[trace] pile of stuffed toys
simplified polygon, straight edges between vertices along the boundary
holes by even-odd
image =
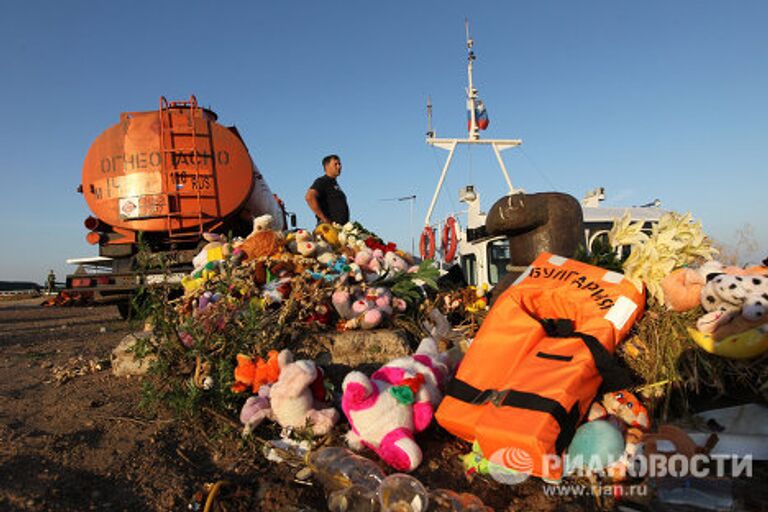
[[[696,327],[688,330],[692,339],[708,352],[728,357],[741,359],[754,357],[768,350],[768,266],[754,266],[746,268],[727,266],[711,259],[697,268],[681,268],[674,271],[661,282],[665,303],[669,309],[679,312],[692,310],[700,305],[706,313],[696,321]]]
[[[301,229],[286,233],[275,230],[270,215],[255,218],[252,232],[246,239],[229,241],[221,235],[205,234],[206,244],[193,260],[194,271],[182,280],[185,293],[178,311],[200,323],[215,318],[210,329],[222,328],[228,319],[220,316],[221,309],[234,312],[246,302],[260,308],[279,308],[293,293],[299,280],[314,283],[320,299],[310,306],[315,312],[307,318],[333,329],[374,329],[388,325],[392,318],[405,312],[410,304],[386,285],[395,276],[405,276],[420,287],[419,276],[438,274],[433,268],[426,272],[414,263],[411,255],[401,251],[392,243],[386,244],[357,225],[320,225],[312,232]],[[367,446],[394,468],[409,472],[420,464],[422,455],[413,435],[427,428],[442,397],[442,390],[457,364],[457,353],[439,352],[436,339],[429,337],[424,339],[414,354],[391,361],[369,376],[353,370],[344,378],[340,407],[352,427],[348,435],[349,444],[358,449]],[[312,436],[324,436],[340,419],[322,369],[313,361],[307,359],[295,360],[291,350],[271,351],[263,357],[256,354],[238,354],[231,392],[248,394],[239,416],[245,436],[265,420],[275,421],[283,428],[283,435],[310,426]],[[435,308],[424,331],[438,337],[450,334],[450,322]],[[194,341],[181,330],[179,336],[184,346],[191,347]],[[233,272],[241,276],[240,280],[230,278]]]
[[[409,274],[416,283],[423,268],[414,264],[412,255],[399,250],[393,243],[386,244],[359,226],[351,223],[344,226],[322,224],[313,232],[301,229],[286,234],[273,229],[272,216],[265,215],[254,219],[252,233],[243,240],[227,241],[224,236],[210,233],[203,235],[207,243],[193,261],[194,271],[182,280],[187,310],[202,310],[221,299],[223,294],[210,291],[206,283],[219,277],[226,267],[247,267],[253,279],[247,285],[259,286],[259,296],[250,299],[262,307],[279,307],[290,295],[296,278],[313,281],[328,291],[325,303],[316,305],[318,310],[310,320],[326,324],[332,320],[331,307],[339,319],[338,329],[372,329],[385,325],[393,316],[404,312],[407,307],[406,300],[393,294],[388,287],[377,284],[383,280],[401,274]]]
[[[386,284],[388,276],[411,276],[416,287],[424,267],[415,265],[413,257],[367,232],[358,225],[321,225],[312,232],[300,229],[286,234],[273,229],[270,215],[255,218],[252,233],[243,240],[228,241],[220,235],[205,234],[207,244],[194,260],[195,270],[183,280],[185,313],[204,320],[210,306],[241,301],[266,309],[279,307],[289,298],[299,279],[314,283],[322,298],[305,319],[339,330],[380,328],[388,325],[394,317],[405,312],[411,304]],[[350,426],[346,440],[353,449],[369,448],[390,466],[400,471],[413,471],[424,457],[414,435],[428,428],[447,384],[460,361],[460,333],[453,329],[449,317],[457,310],[472,312],[487,310],[486,290],[468,288],[443,297],[442,314],[436,307],[427,314],[428,334],[413,355],[392,360],[370,375],[351,370],[343,380],[339,405]],[[711,260],[697,268],[679,268],[660,281],[665,303],[672,311],[686,311],[701,305],[705,311],[690,336],[706,350],[730,357],[752,357],[768,350],[768,267],[734,268]],[[285,432],[310,426],[313,436],[322,436],[331,431],[341,418],[321,368],[313,360],[295,360],[291,350],[270,351],[264,359],[255,354],[238,354],[232,392],[249,394],[239,415],[246,435],[267,419],[278,423]],[[599,397],[582,429],[608,432],[598,437],[619,439],[621,447],[605,471],[619,480],[650,426],[647,411],[635,396],[626,390]],[[234,267],[247,267],[250,291],[242,289],[243,284],[231,284],[225,293],[209,284]],[[476,447],[462,459],[468,472],[487,472],[492,465]],[[585,432],[568,450],[575,454],[603,448],[583,443],[592,437]],[[191,344],[182,331],[179,338],[187,347]]]
[[[442,397],[443,386],[454,370],[455,361],[445,352],[438,352],[436,341],[426,337],[413,355],[392,360],[373,373],[370,378],[358,371],[352,371],[345,377],[342,388],[341,407],[351,427],[347,435],[348,445],[359,451],[364,445],[377,453],[385,463],[400,471],[412,471],[422,462],[422,453],[413,435],[427,428]],[[326,435],[340,419],[336,409],[328,404],[330,398],[324,385],[322,370],[311,360],[294,360],[290,350],[284,350],[278,354],[271,352],[267,361],[247,361],[246,356],[240,356],[233,391],[249,390],[254,394],[247,399],[241,411],[240,419],[244,426],[244,434],[248,433],[265,419],[273,420],[285,429],[298,429],[311,425],[313,436]]]

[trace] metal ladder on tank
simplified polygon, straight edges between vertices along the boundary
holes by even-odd
[[[216,198],[215,194],[203,194],[201,176],[208,176],[211,180],[215,180],[213,173],[201,174],[199,158],[204,154],[200,150],[198,143],[200,139],[208,139],[207,157],[211,159],[211,172],[215,164],[212,148],[210,125],[205,133],[198,133],[195,121],[200,110],[195,96],[193,94],[188,101],[169,101],[161,95],[159,109],[161,172],[165,178],[168,207],[166,213],[166,227],[171,240],[179,241],[199,238],[204,231],[203,222],[204,217],[202,203],[205,198]],[[187,109],[189,127],[173,126],[172,109]],[[182,157],[191,156],[193,164],[190,169],[182,169],[186,177],[180,179],[179,170],[179,163]],[[187,184],[182,182],[190,178],[198,185],[193,194],[182,193],[182,188]],[[182,229],[184,218],[197,218],[197,230]],[[192,210],[182,211],[182,200],[194,196],[196,208]],[[177,144],[177,139],[183,139],[190,141],[182,147]],[[211,189],[215,189],[215,184],[211,184]],[[170,157],[170,166],[166,165]]]

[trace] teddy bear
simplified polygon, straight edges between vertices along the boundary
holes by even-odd
[[[284,428],[301,428],[310,422],[313,435],[318,436],[324,435],[330,431],[339,419],[338,411],[332,407],[317,409],[321,400],[326,399],[322,383],[323,373],[311,360],[293,361],[293,353],[285,348],[277,357],[280,370],[279,379],[269,387],[263,385],[256,395],[249,397],[242,408],[240,418],[245,425],[246,434],[267,418],[274,420]]]
[[[328,259],[322,264],[322,268],[318,271],[309,270],[307,271],[312,279],[317,280],[321,279],[327,282],[339,280],[347,273],[351,271],[345,256],[341,256]]]
[[[378,327],[395,312],[405,312],[407,305],[404,300],[393,296],[390,290],[384,287],[368,288],[364,291],[359,287],[342,287],[335,290],[331,297],[333,305],[340,317],[345,321],[343,325],[344,329],[352,329],[361,328],[367,330]]]
[[[384,268],[392,273],[411,272],[418,270],[418,266],[414,265],[405,258],[409,255],[405,253],[399,253],[399,251],[389,251],[384,254]]]
[[[227,239],[224,235],[213,233],[203,233],[203,239],[206,243],[198,253],[192,258],[193,270],[189,275],[183,277],[181,283],[184,289],[185,294],[189,295],[201,288],[203,284],[217,274],[220,263],[230,257],[234,263],[239,264],[242,258],[242,251],[238,248],[233,248],[233,244],[228,243]]]
[[[704,262],[699,268],[684,267],[675,270],[665,277],[660,283],[664,297],[664,301],[668,309],[678,312],[688,311],[700,305],[707,311],[712,311],[721,308],[723,301],[732,305],[725,305],[725,310],[732,310],[741,302],[728,292],[728,288],[718,291],[725,286],[730,288],[731,281],[735,281],[737,285],[733,290],[739,295],[744,295],[739,282],[733,277],[738,276],[742,279],[746,276],[754,275],[758,278],[768,278],[768,268],[761,266],[756,266],[745,268],[724,265],[717,261],[712,260]],[[719,276],[731,276],[723,277],[718,280]]]
[[[438,352],[436,342],[431,338],[424,338],[414,355],[394,359],[373,373],[370,378],[358,371],[350,372],[343,381],[342,409],[352,427],[347,436],[347,442],[352,449],[358,450],[365,446],[377,453],[387,464],[400,471],[412,471],[422,462],[422,452],[414,437],[415,433],[423,431],[430,424],[435,410],[442,399],[442,389],[452,370],[448,357],[443,353]]]
[[[380,249],[374,250],[367,247],[364,247],[355,254],[354,263],[358,265],[366,275],[366,280],[376,279],[380,274],[384,265],[384,253]]]
[[[271,280],[263,285],[261,291],[261,296],[264,300],[264,306],[278,305],[282,304],[291,294],[293,287],[293,278],[288,275],[285,275]]]
[[[383,313],[375,307],[374,303],[365,300],[361,288],[357,287],[348,288],[342,287],[335,290],[332,295],[331,300],[334,308],[344,322],[342,325],[344,329],[353,329],[358,328],[369,329],[373,329],[377,327],[381,324],[384,317]]]
[[[238,247],[244,254],[246,259],[250,260],[254,260],[261,257],[270,257],[279,254],[283,248],[284,241],[281,233],[274,231],[271,227],[274,223],[271,215],[267,214],[254,218],[253,223],[253,230]]]
[[[608,419],[612,417],[616,418],[616,424],[640,429],[646,432],[650,427],[650,421],[648,411],[634,394],[627,390],[620,390],[620,391],[605,393],[600,400],[593,403],[588,413],[588,421],[600,419]]]
[[[275,224],[273,216],[269,214],[264,214],[253,219],[253,225],[252,234],[265,231],[270,231],[275,229]]]
[[[273,417],[269,398],[270,386],[264,385],[258,389],[257,393],[248,398],[241,409],[240,416],[240,420],[244,427],[242,433],[243,437],[247,437],[253,429],[257,427],[264,419],[270,419]]]
[[[661,282],[665,303],[669,309],[680,312],[687,311],[701,305],[706,313],[696,320],[696,328],[688,328],[689,335],[699,345],[707,351],[728,357],[745,358],[763,353],[765,344],[764,332],[768,330],[768,266],[755,266],[746,268],[725,266],[716,261],[707,261],[698,268],[683,268],[675,270]]]
[[[205,282],[214,277],[218,273],[213,262],[209,262],[201,271],[196,271],[191,274],[182,277],[181,282],[185,295],[191,295],[201,289]]]
[[[708,312],[697,320],[697,328],[701,333],[710,335],[717,342],[730,336],[756,328],[768,323],[768,267],[752,267],[736,274],[726,273],[711,275],[709,280],[700,292],[702,307]]]
[[[317,245],[314,240],[311,233],[303,229],[299,229],[294,232],[289,234],[287,238],[287,248],[291,253],[300,255],[306,258],[313,257],[317,249]]]
[[[716,342],[722,341],[729,337],[754,329],[762,327],[764,325],[768,325],[768,317],[758,315],[757,320],[750,320],[747,315],[735,310],[727,311],[717,310],[705,314],[698,319],[696,323],[696,328],[700,333],[710,336]]]

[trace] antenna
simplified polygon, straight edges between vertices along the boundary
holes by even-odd
[[[465,18],[465,30],[466,36],[467,46],[471,54],[471,50],[473,46],[473,41],[470,36],[469,31],[469,27],[468,18]]]
[[[428,96],[427,107],[427,117],[428,129],[426,133],[427,138],[432,138],[436,135],[432,127],[432,111],[431,96]]]
[[[473,49],[474,42],[469,33],[469,27],[468,18],[465,18],[465,25],[466,41],[468,53],[468,76],[467,99],[467,107],[470,115],[468,131],[470,140],[479,140],[479,130],[477,125],[476,112],[476,107],[477,91],[473,85],[473,78],[472,74],[473,66],[473,62],[476,58]]]

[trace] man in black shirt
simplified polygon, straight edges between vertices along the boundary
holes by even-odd
[[[345,194],[340,188],[336,180],[341,173],[342,166],[338,155],[327,155],[322,161],[325,174],[315,180],[307,192],[305,198],[308,205],[315,214],[318,223],[331,223],[346,224],[349,220],[349,210]]]

